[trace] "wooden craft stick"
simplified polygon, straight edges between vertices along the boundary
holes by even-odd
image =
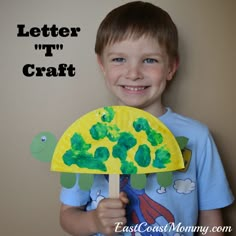
[[[112,198],[119,198],[120,188],[120,175],[118,174],[109,174],[109,197]]]

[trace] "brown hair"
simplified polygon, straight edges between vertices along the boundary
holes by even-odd
[[[123,5],[112,10],[104,19],[101,23],[98,29],[97,34],[95,46],[95,51],[97,55],[102,55],[104,48],[108,45],[130,38],[137,39],[143,36],[151,37],[158,40],[158,43],[163,47],[165,47],[167,55],[168,55],[170,60],[177,59],[178,61],[178,34],[176,26],[167,12],[160,8],[150,3],[146,2],[139,1],[135,1]]]

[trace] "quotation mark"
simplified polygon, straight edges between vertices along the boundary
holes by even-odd
[[[52,51],[53,50],[62,50],[63,48],[63,44],[35,44],[34,47],[35,45],[35,50],[45,50],[46,52],[45,51],[45,56],[53,56]]]

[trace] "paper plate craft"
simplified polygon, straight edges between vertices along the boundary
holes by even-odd
[[[148,113],[142,110],[125,106],[108,106],[91,111],[78,119],[66,130],[57,143],[52,159],[51,170],[61,172],[70,173],[71,178],[74,173],[81,173],[80,184],[81,188],[90,188],[92,184],[94,174],[109,174],[109,193],[110,197],[117,197],[119,194],[119,174],[127,174],[131,175],[131,186],[139,188],[145,186],[146,174],[152,173],[156,173],[158,183],[162,186],[168,186],[171,182],[172,171],[183,169],[184,165],[181,149],[186,145],[187,139],[183,137],[176,139],[170,131],[160,120]]]

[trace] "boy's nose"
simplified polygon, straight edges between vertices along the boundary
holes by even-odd
[[[127,70],[126,77],[128,79],[133,80],[142,79],[143,76],[142,75],[141,71],[140,66],[136,65],[132,65],[134,66],[129,66]]]

